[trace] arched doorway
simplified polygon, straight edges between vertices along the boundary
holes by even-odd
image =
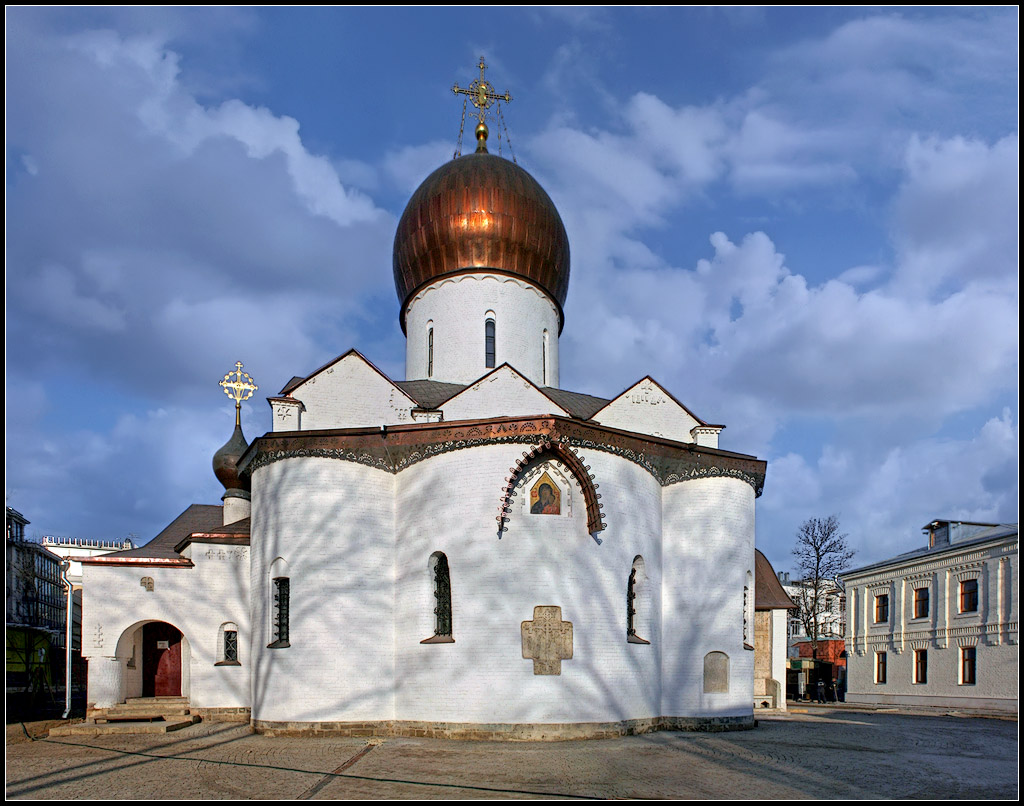
[[[166,622],[150,622],[142,625],[142,696],[147,697],[170,696],[182,696],[182,632]]]

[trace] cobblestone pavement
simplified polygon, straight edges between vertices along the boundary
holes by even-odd
[[[756,730],[714,734],[667,732],[605,740],[540,743],[474,742],[430,739],[270,738],[250,733],[246,725],[200,724],[166,735],[76,737],[28,740],[17,725],[8,728],[5,793],[12,799],[80,798],[103,799],[202,798],[206,799],[513,798],[868,799],[1016,799],[1018,791],[1017,722],[1009,720],[810,710],[761,718]]]

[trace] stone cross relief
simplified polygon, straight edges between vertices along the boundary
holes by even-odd
[[[533,620],[521,622],[522,648],[523,659],[533,659],[535,675],[561,675],[561,660],[573,658],[573,627],[571,622],[562,621],[560,606],[535,606]]]

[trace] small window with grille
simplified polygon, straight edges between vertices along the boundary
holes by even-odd
[[[215,666],[231,666],[240,665],[238,658],[238,632],[237,625],[231,622],[227,622],[222,625],[220,629],[219,644],[219,653],[220,657]]]
[[[289,635],[290,587],[290,580],[286,577],[273,578],[272,623],[271,642],[267,648],[285,648],[290,646]]]
[[[420,642],[424,644],[443,643],[453,643],[452,604],[450,571],[446,555],[440,552],[436,552],[430,557],[429,568],[433,592],[433,608],[434,634]]]

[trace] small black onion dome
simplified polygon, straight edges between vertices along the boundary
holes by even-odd
[[[251,489],[248,479],[244,480],[239,478],[237,467],[240,458],[248,448],[248,444],[244,436],[240,425],[236,424],[234,431],[231,437],[215,454],[213,458],[213,467],[214,473],[226,490],[243,490],[247,492]]]

